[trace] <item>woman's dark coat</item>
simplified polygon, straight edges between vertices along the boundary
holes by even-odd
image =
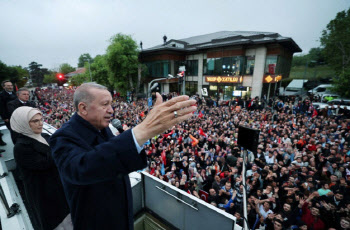
[[[28,203],[33,211],[34,217],[38,223],[40,229],[53,229],[62,222],[65,217],[69,214],[69,209],[64,194],[60,178],[58,172],[51,155],[51,150],[49,146],[29,137],[23,135],[19,135],[14,148],[14,155],[18,170],[22,177],[26,196]],[[44,139],[48,139],[48,134],[43,134]]]

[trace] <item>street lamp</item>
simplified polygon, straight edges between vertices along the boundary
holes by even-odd
[[[162,81],[160,80],[168,79],[166,78],[157,78],[159,79],[155,79],[148,83],[148,89],[149,93],[148,91],[149,97],[151,96],[151,91],[158,86],[158,83],[156,83],[152,88],[151,86],[153,82]]]

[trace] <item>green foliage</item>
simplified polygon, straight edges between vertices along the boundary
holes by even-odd
[[[319,48],[311,48],[308,54],[297,55],[293,57],[292,63],[292,67],[299,66],[304,66],[308,65],[308,67],[313,67],[318,65],[322,65],[326,64],[326,59],[325,61],[324,53],[322,48],[318,47]]]
[[[24,86],[27,81],[29,77],[29,72],[20,66],[8,66],[4,63],[0,61],[0,82],[4,81],[5,80],[9,80],[18,86],[19,88]]]
[[[292,65],[292,67],[299,66],[305,66],[305,62],[306,63],[308,59],[307,55],[303,54],[301,55],[297,55],[293,56]]]
[[[31,62],[28,67],[31,78],[33,82],[36,86],[42,86],[43,81],[45,72],[41,67],[42,65],[35,62]]]
[[[89,53],[87,53],[80,55],[80,56],[78,60],[78,68],[84,67],[85,66],[85,62],[86,64],[90,59],[90,63],[93,63],[94,61],[91,57]]]
[[[85,73],[83,74],[76,75],[70,78],[70,85],[74,86],[78,86],[85,82],[90,82],[90,77]]]
[[[109,81],[117,90],[123,94],[125,94],[127,90],[132,90],[138,82],[137,79],[137,73],[139,61],[138,60],[138,46],[136,42],[130,37],[132,36],[124,35],[119,33],[110,39],[110,44],[107,49],[106,56],[106,63],[110,73],[108,77],[109,77]]]
[[[324,48],[324,52],[328,61],[331,65],[338,73],[342,72],[345,68],[349,67],[350,61],[350,44],[349,40],[350,34],[350,9],[346,11],[342,11],[338,13],[335,19],[331,20],[324,31],[323,31],[321,39],[321,43]]]
[[[75,68],[68,64],[69,63],[64,63],[62,64],[61,64],[59,68],[59,72],[65,74],[75,71]]]
[[[348,98],[350,98],[350,92],[349,88],[350,84],[350,69],[348,68],[349,69],[345,69],[344,73],[342,73],[337,77],[333,79],[334,85],[334,86],[332,89],[332,91],[336,92],[343,97]]]
[[[59,82],[56,76],[56,73],[52,72],[54,73],[46,74],[44,76],[43,83],[48,84],[54,83],[58,83]]]
[[[335,91],[340,94],[346,96],[344,95],[350,96],[349,80],[350,74],[349,70],[350,66],[350,8],[346,11],[342,11],[337,14],[336,18],[330,21],[326,28],[323,32],[321,38],[320,37],[321,44],[324,48],[323,52],[328,63],[334,70],[339,77],[334,79]]]
[[[320,47],[316,47],[318,48],[311,48],[308,55],[309,64],[309,67],[313,67],[313,66],[326,64],[326,61],[324,55],[323,49]]]
[[[109,88],[113,88],[113,84],[110,83],[109,78],[110,73],[107,64],[105,55],[99,55],[95,57],[94,61],[91,65],[90,67],[93,81],[94,81]],[[88,68],[88,64],[87,62],[85,68],[89,69]],[[87,74],[89,74],[88,72],[87,70]]]
[[[306,67],[302,65],[303,66],[296,66],[291,68],[290,75],[289,77],[293,79],[304,79],[315,80],[326,79],[330,79],[334,78],[335,74],[335,72],[332,68],[327,65],[323,65],[312,67],[308,67],[307,70]],[[306,72],[305,73],[305,69],[306,69]]]

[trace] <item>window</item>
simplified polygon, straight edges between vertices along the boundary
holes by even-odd
[[[274,75],[276,71],[277,60],[277,56],[267,56],[266,58],[265,73],[268,74]]]
[[[205,75],[232,76],[236,76],[241,74],[244,64],[244,57],[225,57],[223,58],[216,58],[204,59],[203,64],[203,74]]]
[[[154,62],[149,62],[145,63],[148,69],[148,75],[154,78],[161,77],[167,77],[170,72],[170,62],[168,61],[156,61]]]
[[[216,75],[222,75],[222,58],[215,58],[214,61],[214,69],[213,74]]]
[[[233,66],[232,63],[232,57],[224,57],[226,58],[222,58],[222,75],[228,75],[226,76],[232,75]]]
[[[214,59],[204,59],[204,64],[203,62],[204,66],[203,64],[204,68],[203,68],[204,70],[204,74],[207,75],[214,75]]]
[[[186,62],[186,76],[198,76],[198,60],[189,60],[187,61]]]
[[[318,92],[325,92],[326,90],[326,88],[321,87],[316,90]]]
[[[185,83],[186,93],[188,95],[195,95],[197,93],[198,87],[198,83],[196,82],[187,82]]]
[[[246,57],[246,62],[245,75],[253,75],[255,62],[255,57],[253,56],[250,56]]]

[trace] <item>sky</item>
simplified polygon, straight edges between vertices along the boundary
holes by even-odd
[[[290,37],[297,43],[304,53],[308,53],[311,48],[320,46],[319,38],[329,21],[335,18],[337,13],[350,8],[350,0],[179,0],[173,1],[157,0],[31,0],[0,0],[0,61],[10,66],[19,65],[26,68],[30,62],[34,61],[51,70],[57,70],[61,64],[68,63],[76,68],[80,54],[89,53],[93,58],[97,55],[105,54],[110,38],[117,33],[131,35],[138,45],[142,41],[144,49],[162,44],[164,34],[170,39],[181,39],[221,31],[253,31],[276,32],[286,37]]]

